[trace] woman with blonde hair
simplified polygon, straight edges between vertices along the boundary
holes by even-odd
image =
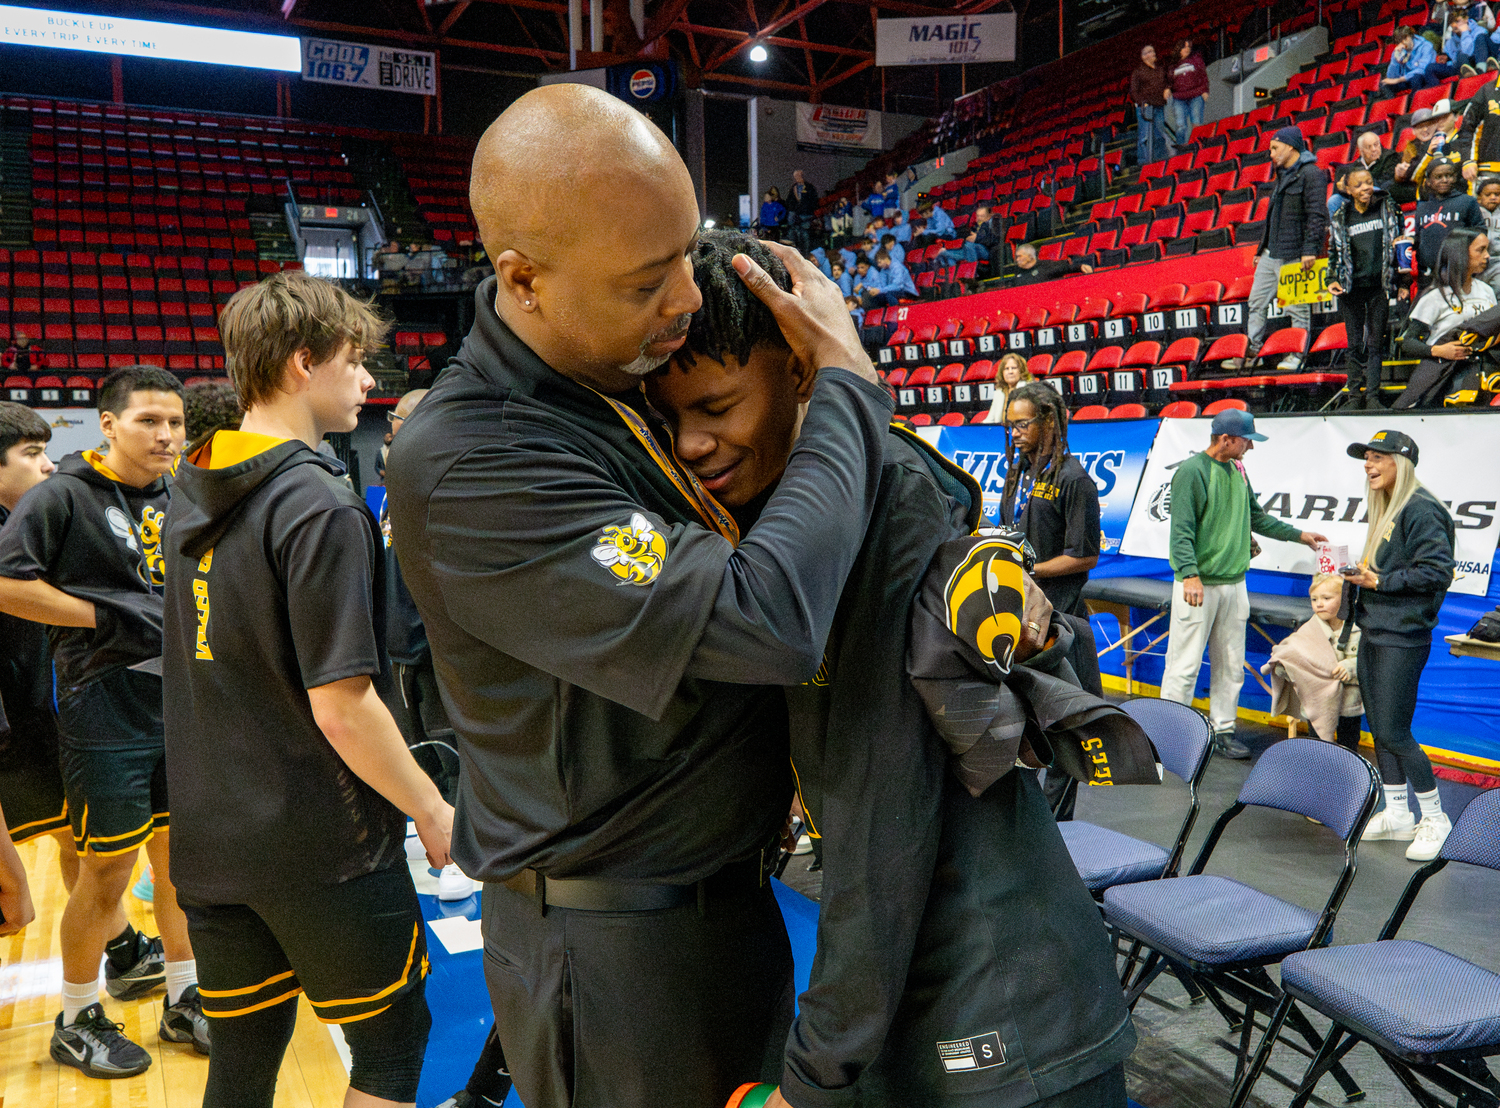
[[[1001,357],[996,366],[995,386],[992,405],[983,422],[987,424],[1006,424],[1006,412],[1011,394],[1022,384],[1031,382],[1035,380],[1028,368],[1026,360],[1022,355],[1015,353],[1007,353]]]
[[[1416,478],[1417,444],[1402,431],[1380,430],[1366,443],[1350,444],[1348,454],[1365,462],[1368,533],[1359,565],[1344,567],[1343,576],[1353,589],[1352,616],[1362,635],[1357,664],[1358,680],[1384,786],[1386,808],[1371,819],[1361,838],[1411,841],[1407,859],[1426,862],[1438,857],[1452,823],[1443,811],[1430,761],[1412,734],[1420,677],[1429,655],[1440,607],[1454,574],[1454,523],[1446,507]],[[1422,816],[1416,821],[1408,805],[1408,783],[1416,793]]]

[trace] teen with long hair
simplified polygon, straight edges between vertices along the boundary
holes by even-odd
[[[1488,239],[1484,231],[1457,226],[1449,231],[1438,252],[1431,285],[1414,304],[1399,348],[1404,357],[1421,359],[1407,386],[1393,406],[1398,409],[1430,405],[1442,395],[1449,380],[1457,374],[1473,353],[1469,346],[1458,340],[1463,324],[1496,305],[1496,297],[1490,286],[1478,278],[1489,265]]]
[[[1412,733],[1420,676],[1430,654],[1432,632],[1454,571],[1454,523],[1446,507],[1416,478],[1417,444],[1401,431],[1381,430],[1367,443],[1350,443],[1348,454],[1365,462],[1368,532],[1360,562],[1344,575],[1354,589],[1351,613],[1362,635],[1356,670],[1385,791],[1386,808],[1371,819],[1362,836],[1365,840],[1391,839],[1412,842],[1406,857],[1423,862],[1436,858],[1452,826],[1442,807],[1431,764]],[[1408,804],[1408,786],[1414,790],[1422,813],[1418,822]]]

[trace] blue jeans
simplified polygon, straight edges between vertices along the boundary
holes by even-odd
[[[1173,120],[1177,146],[1185,145],[1189,140],[1193,129],[1202,124],[1204,116],[1205,97],[1199,96],[1187,100],[1173,99],[1171,103],[1173,111]]]
[[[957,250],[945,249],[939,253],[939,260],[948,265],[956,265],[963,262],[974,261],[989,261],[989,253],[987,248],[976,242],[966,242]]]
[[[1465,52],[1457,48],[1450,57],[1453,65],[1460,67],[1466,64],[1470,65],[1477,70],[1482,70],[1490,57],[1499,56],[1488,34],[1481,33],[1475,37],[1472,52]]]
[[[1137,106],[1137,161],[1140,166],[1170,157],[1172,149],[1165,126],[1165,106]]]

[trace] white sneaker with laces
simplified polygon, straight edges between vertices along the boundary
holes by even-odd
[[[1426,862],[1436,859],[1453,827],[1449,818],[1445,813],[1425,817],[1415,826],[1414,840],[1406,853],[1407,860]]]
[[[1412,841],[1415,837],[1416,823],[1414,815],[1408,810],[1404,812],[1395,812],[1388,808],[1378,813],[1371,818],[1361,836],[1361,841],[1384,840]]]
[[[438,879],[438,897],[440,901],[455,901],[465,899],[474,893],[474,882],[453,862],[443,868]]]
[[[1299,371],[1303,366],[1304,362],[1302,357],[1298,355],[1288,355],[1277,366],[1278,370],[1287,371]]]

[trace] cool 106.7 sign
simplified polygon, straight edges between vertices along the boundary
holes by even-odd
[[[1016,15],[1011,12],[986,15],[887,19],[877,20],[877,66],[900,66],[1007,61],[1016,59]]]
[[[302,78],[308,81],[432,96],[435,91],[435,55],[429,52],[390,48],[337,40],[304,38]]]

